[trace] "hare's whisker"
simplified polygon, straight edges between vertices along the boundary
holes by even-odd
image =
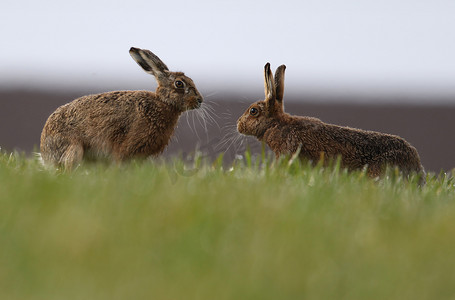
[[[213,96],[219,93],[217,92],[219,91],[215,91],[213,92],[212,92],[204,96],[204,98],[208,98]]]
[[[218,119],[219,117],[211,106],[207,105],[203,106],[204,111],[210,114],[215,115]]]
[[[198,109],[196,116],[199,122],[203,128],[206,135],[206,141],[208,141],[209,140],[208,131],[207,123],[205,117],[203,113],[203,110],[199,111]]]
[[[187,124],[192,133],[194,133],[194,131],[190,124],[189,119],[189,115],[188,111],[185,115],[187,116],[185,116],[186,118]]]
[[[228,151],[232,144],[235,144],[235,140],[237,140],[239,135],[240,135],[237,130],[237,126],[236,123],[232,123],[228,122],[228,123],[222,126],[221,131],[225,133],[224,134],[220,141],[216,146],[217,151],[221,148],[228,146],[224,151]]]
[[[208,132],[208,128],[207,124],[210,124],[211,120],[210,119],[207,115],[204,109],[201,109],[198,113],[201,119],[203,120],[204,126],[205,131]]]
[[[221,129],[223,131],[229,130],[232,131],[236,130],[236,124],[226,124],[222,126]]]
[[[233,130],[228,133],[229,134],[226,139],[226,141],[227,143],[223,143],[222,147],[227,145],[225,144],[229,143],[228,147],[224,150],[227,151],[233,146],[234,148],[233,147],[234,152],[237,152],[237,144],[240,138],[242,138],[242,135],[235,130]]]
[[[232,146],[233,146],[233,150],[236,154],[237,152],[237,148],[236,144],[239,138],[239,136],[238,135],[234,137],[231,142],[229,146],[226,150],[226,151]]]
[[[201,110],[199,109],[194,112],[194,114],[195,114],[198,121],[200,125],[201,125],[205,132],[207,132],[207,127],[205,123],[205,119],[201,115]]]
[[[236,150],[234,151],[239,152],[237,151],[241,150],[241,146],[243,141],[243,135],[239,134],[238,134],[235,141],[235,145],[234,145]]]
[[[220,106],[220,104],[215,101],[210,100],[206,101],[206,102],[212,105]]]
[[[211,103],[206,103],[206,104],[202,106],[205,112],[206,110],[207,114],[209,114],[212,119],[215,119],[211,116],[213,115],[217,118],[219,119],[220,118],[218,114],[216,112],[214,108],[213,108]]]
[[[204,117],[205,118],[207,119],[209,123],[213,123],[214,124],[220,129],[220,127],[218,123],[215,119],[211,114],[215,114],[210,112],[209,111],[209,107],[206,106],[202,108],[202,111],[201,111]],[[216,117],[216,114],[215,115]]]
[[[220,148],[225,147],[234,137],[234,132],[228,132],[224,134],[224,135],[218,144],[217,144],[215,148],[218,150],[220,150]]]
[[[198,133],[195,123],[194,114],[192,114],[192,123],[194,130],[195,133],[198,139],[198,140],[202,140],[201,139]]]

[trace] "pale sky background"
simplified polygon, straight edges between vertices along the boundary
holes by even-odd
[[[263,66],[268,60],[274,68],[286,63],[286,94],[320,93],[345,94],[404,94],[416,99],[436,95],[449,95],[446,100],[455,103],[455,0],[351,0],[251,1],[241,0],[219,1],[202,0],[198,1],[86,0],[71,1],[53,0],[2,0],[0,7],[0,87],[39,87],[45,89],[83,89],[101,91],[124,89],[154,89],[156,85],[153,78],[141,70],[127,53],[131,46],[149,49],[159,56],[172,71],[183,71],[194,80],[202,93],[231,91],[261,95],[263,84]]]

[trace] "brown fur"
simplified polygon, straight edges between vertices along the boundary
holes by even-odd
[[[180,115],[185,111],[200,107],[203,98],[197,90],[192,80],[181,72],[170,72],[162,61],[150,51],[135,48],[131,48],[130,53],[134,60],[147,72],[155,76],[158,82],[158,86],[155,92],[145,91],[120,91],[84,96],[60,107],[49,117],[42,131],[40,149],[43,160],[46,164],[61,165],[69,169],[73,168],[85,158],[96,158],[104,157],[118,161],[122,161],[135,157],[146,157],[160,154],[166,147],[173,133]],[[178,87],[177,80],[182,82],[184,87]]]
[[[243,134],[255,136],[259,140],[264,142],[273,150],[277,157],[283,154],[292,154],[300,150],[299,156],[304,159],[317,162],[324,156],[325,161],[334,160],[341,156],[341,166],[350,170],[358,170],[367,167],[368,174],[373,177],[383,174],[386,166],[398,167],[406,175],[417,173],[421,175],[421,183],[424,183],[425,174],[416,149],[400,137],[392,135],[340,126],[325,123],[315,118],[290,115],[284,112],[283,104],[284,76],[285,65],[281,66],[276,70],[275,83],[268,62],[265,67],[265,90],[266,100],[253,103],[238,120],[237,125],[238,131]]]

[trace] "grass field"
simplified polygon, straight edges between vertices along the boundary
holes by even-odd
[[[363,172],[348,174],[335,168],[311,167],[290,161],[270,162],[252,158],[248,153],[231,168],[223,168],[219,160],[211,164],[197,157],[193,165],[185,167],[182,160],[133,162],[122,166],[86,165],[71,173],[45,172],[34,159],[2,153],[0,157],[0,299],[317,299],[455,299],[455,181],[452,174],[429,175],[427,185],[422,188],[417,187],[416,180],[405,181],[391,171],[388,176],[376,181],[366,178]]]

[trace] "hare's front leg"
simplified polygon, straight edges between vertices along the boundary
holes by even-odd
[[[71,170],[75,167],[82,161],[84,152],[83,146],[80,144],[70,144],[63,154],[61,158],[59,163],[64,166],[65,170]]]

